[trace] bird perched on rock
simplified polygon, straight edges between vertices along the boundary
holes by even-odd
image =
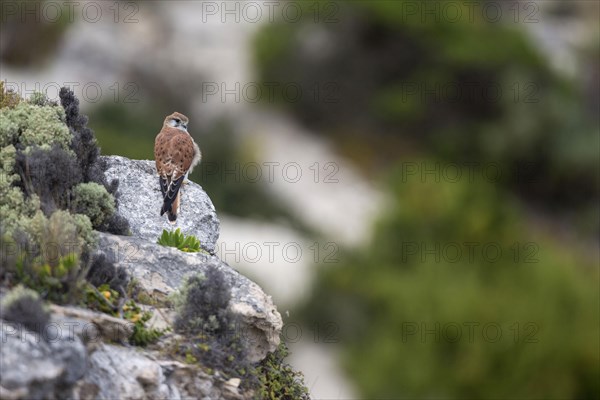
[[[188,118],[181,113],[175,112],[165,118],[163,126],[155,140],[154,152],[156,167],[159,177],[160,186],[163,197],[163,204],[160,212],[161,216],[167,213],[168,219],[171,224],[175,224],[180,206],[180,189],[183,182],[194,167],[200,161],[201,155],[199,148],[187,130]]]

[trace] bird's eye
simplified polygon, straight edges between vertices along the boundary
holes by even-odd
[[[181,120],[177,118],[175,118],[174,120],[178,125],[181,121]]]

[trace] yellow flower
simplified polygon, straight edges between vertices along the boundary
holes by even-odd
[[[102,293],[106,299],[110,299],[111,295],[111,292],[107,290],[105,291],[102,292]]]

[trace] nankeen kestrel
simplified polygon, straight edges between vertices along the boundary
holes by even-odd
[[[155,140],[154,152],[156,167],[159,177],[159,181],[163,198],[163,204],[160,213],[161,217],[166,212],[170,223],[175,224],[180,204],[180,195],[179,191],[184,180],[194,167],[200,161],[201,155],[199,148],[187,130],[188,118],[181,113],[175,112],[165,118],[163,126]]]

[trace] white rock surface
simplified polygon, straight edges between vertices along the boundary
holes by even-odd
[[[117,213],[129,220],[132,236],[156,243],[164,228],[170,231],[179,227],[184,234],[196,236],[200,241],[202,247],[210,253],[214,252],[215,244],[219,236],[219,222],[214,206],[206,193],[202,190],[201,186],[191,181],[181,189],[181,206],[176,225],[169,225],[166,216],[160,216],[160,211],[162,204],[162,197],[154,162],[146,160],[130,160],[124,157],[116,156],[105,157],[108,167],[104,174],[109,182],[116,178],[120,182],[118,190],[119,201]]]

